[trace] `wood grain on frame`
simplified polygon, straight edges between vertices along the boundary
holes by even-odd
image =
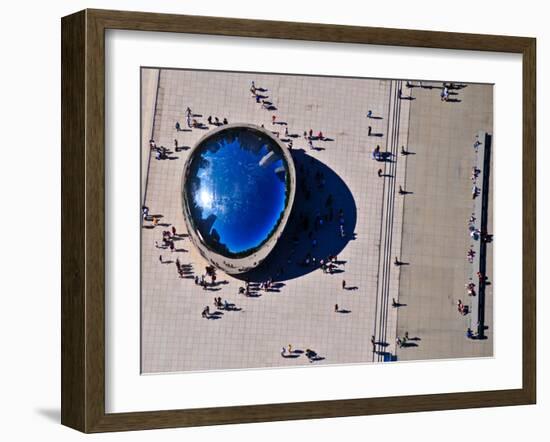
[[[98,10],[85,10],[62,19],[62,344],[62,423],[84,432],[97,432],[301,419],[528,404],[536,403],[536,163],[536,41],[532,38],[302,23]],[[517,53],[523,54],[523,383],[521,389],[277,404],[105,414],[105,172],[104,168],[105,140],[105,29],[117,29],[316,41]]]

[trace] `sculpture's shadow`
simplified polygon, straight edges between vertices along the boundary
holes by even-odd
[[[271,280],[280,281],[294,279],[320,268],[320,261],[339,254],[353,238],[357,219],[357,211],[353,195],[342,179],[330,168],[318,160],[308,155],[302,150],[293,150],[292,155],[296,169],[296,195],[291,215],[279,240],[271,253],[261,265],[247,273],[239,275],[239,279],[257,282]],[[332,272],[339,273],[343,272],[342,265]]]

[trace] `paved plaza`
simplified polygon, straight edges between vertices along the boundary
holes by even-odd
[[[471,340],[464,335],[471,319],[456,312],[457,299],[469,302],[464,286],[472,269],[465,256],[471,241],[467,228],[472,205],[470,172],[477,155],[472,145],[479,130],[492,132],[492,86],[468,85],[447,101],[440,100],[441,83],[424,83],[425,88],[407,86],[407,81],[160,69],[142,69],[142,202],[159,221],[155,226],[150,217],[143,221],[141,242],[141,364],[143,373],[367,363],[397,360],[492,356],[492,284],[486,291],[487,340]],[[298,200],[294,211],[325,215],[327,195],[333,194],[335,212],[342,210],[345,219],[343,236],[338,221],[330,219],[310,236],[303,232],[295,248],[282,244],[274,253],[273,263],[262,272],[276,281],[271,290],[257,290],[252,298],[238,292],[244,280],[218,272],[216,284],[203,288],[195,284],[195,276],[204,275],[207,264],[188,238],[181,203],[182,169],[192,147],[213,125],[208,124],[207,117],[221,121],[262,125],[292,147],[300,181],[310,187],[312,195]],[[308,252],[318,261],[336,253],[336,271],[325,274],[318,265],[300,266]],[[216,320],[200,316],[206,305],[215,312],[215,296],[236,305],[234,310],[220,310]],[[249,89],[253,80],[271,104],[270,110],[254,99]],[[163,232],[175,228],[174,251],[163,247]],[[205,129],[187,127],[186,108],[204,125]],[[371,154],[376,147],[391,154],[388,162],[374,161]],[[166,156],[158,160],[149,140],[168,149]],[[183,278],[177,273],[176,259],[189,270]],[[488,248],[488,276],[492,274],[492,247]],[[407,333],[410,339],[404,347],[395,343]],[[327,185],[318,185],[316,175],[322,171]],[[311,361],[304,355],[309,348],[319,356]],[[303,135],[313,130],[312,146]],[[411,155],[401,155],[402,147]],[[395,266],[396,258],[404,264]]]

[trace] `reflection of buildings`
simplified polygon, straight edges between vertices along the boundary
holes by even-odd
[[[206,260],[230,274],[243,273],[259,265],[270,253],[284,229],[293,206],[295,190],[295,172],[293,160],[285,145],[261,127],[245,124],[233,124],[219,127],[209,132],[199,141],[191,152],[185,165],[182,189],[184,216],[191,239]]]
[[[260,167],[266,167],[278,160],[280,157],[273,151],[271,151],[263,157],[262,158],[259,163]]]
[[[213,235],[213,226],[217,218],[216,215],[212,214],[205,219],[201,219],[201,225],[200,227],[202,231],[207,232],[211,232],[212,237]],[[215,242],[219,242],[219,234],[218,236],[218,241]]]
[[[284,181],[286,178],[286,170],[283,164],[282,166],[277,167],[274,172],[281,181]]]

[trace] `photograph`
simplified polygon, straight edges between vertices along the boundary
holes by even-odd
[[[135,200],[136,229],[140,229],[141,374],[284,368],[493,357],[494,326],[493,321],[493,183],[491,172],[495,154],[493,126],[493,84],[424,79],[362,78],[304,74],[203,70],[153,66],[141,66],[140,201]]]
[[[550,240],[549,155],[550,85],[550,27],[543,3],[530,0],[512,8],[504,2],[443,3],[433,0],[413,4],[402,0],[374,4],[354,1],[253,3],[241,0],[200,2],[86,0],[42,2],[6,2],[3,17],[2,119],[8,144],[0,175],[3,203],[12,216],[4,218],[2,351],[2,441],[88,441],[266,442],[374,438],[420,442],[462,442],[466,436],[486,441],[539,440],[550,412],[550,385],[541,374],[550,371],[550,328],[544,319],[550,288]]]

